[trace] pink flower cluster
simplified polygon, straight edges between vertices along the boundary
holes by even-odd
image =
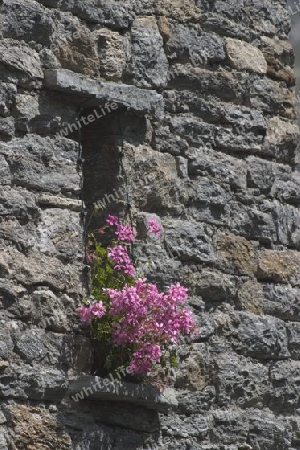
[[[147,220],[149,230],[158,237],[160,236],[161,232],[161,226],[156,219],[152,218],[154,219],[148,219],[148,222]]]
[[[126,225],[121,225],[121,224],[117,226],[117,230],[115,233],[121,241],[126,241],[131,243],[134,241],[134,237],[132,228],[130,226]]]
[[[166,293],[159,292],[156,285],[148,283],[143,279],[137,279],[134,286],[125,286],[122,290],[112,289],[104,289],[111,301],[110,316],[118,316],[118,320],[113,323],[112,328],[112,337],[115,344],[122,346],[133,345],[136,349],[132,356],[131,362],[131,366],[135,373],[146,374],[150,369],[154,363],[159,361],[161,354],[161,345],[176,343],[181,333],[188,334],[196,327],[191,312],[183,308],[177,307],[187,299],[187,289],[178,283],[172,285]]]
[[[134,242],[134,236],[133,231],[131,226],[125,225],[119,223],[119,220],[117,216],[109,215],[106,220],[107,223],[112,226],[116,226],[117,228],[115,232],[115,233],[119,240],[131,243]]]
[[[130,366],[133,373],[138,374],[144,375],[151,371],[152,365],[153,367],[153,362],[158,362],[161,357],[161,347],[157,344],[146,343],[142,343],[139,349],[134,352],[132,358],[130,362]]]
[[[191,311],[182,307],[188,296],[188,289],[178,283],[173,284],[166,292],[160,292],[155,284],[148,283],[146,279],[132,279],[129,284],[125,284],[127,278],[120,276],[114,272],[110,281],[112,288],[100,284],[101,292],[107,296],[107,311],[101,300],[90,305],[77,308],[82,322],[90,322],[94,319],[100,319],[99,324],[105,315],[105,325],[109,324],[109,336],[110,343],[120,346],[128,361],[133,373],[140,375],[146,375],[150,373],[156,363],[160,364],[164,349],[169,345],[176,344],[181,334],[187,335],[196,330],[196,326]],[[115,228],[115,234],[117,238],[113,240],[111,246],[101,252],[110,259],[109,264],[116,270],[131,277],[135,277],[135,268],[128,252],[129,244],[134,241],[134,235],[131,227],[120,223],[118,217],[111,215],[106,218],[107,224]],[[148,224],[149,230],[157,236],[161,234],[161,225],[154,219],[149,219]],[[106,258],[100,259],[100,266],[103,260],[107,263]],[[103,231],[108,227],[104,227],[99,230]],[[95,252],[94,258],[98,257]]]
[[[129,256],[128,253],[127,247],[124,245],[116,245],[116,246],[108,248],[108,257],[111,258],[115,265],[114,264],[114,269],[120,271],[122,271],[127,274],[133,277],[135,273],[135,269]]]
[[[119,218],[117,216],[109,215],[106,220],[107,224],[109,224],[111,226],[117,226],[119,223]]]
[[[101,318],[105,315],[106,311],[106,309],[102,303],[102,301],[101,301],[90,304],[88,307],[84,306],[79,307],[78,310],[79,315],[82,322],[89,322],[93,319],[96,318],[100,319]]]

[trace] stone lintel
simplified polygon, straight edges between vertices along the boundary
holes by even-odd
[[[145,408],[162,412],[167,412],[173,406],[177,406],[177,402],[174,389],[167,388],[162,391],[154,386],[147,384],[137,384],[116,380],[104,379],[100,377],[86,375],[70,380],[68,395],[83,400],[89,399],[94,400],[126,402],[145,407]]]
[[[148,113],[153,114],[158,117],[162,117],[164,106],[163,97],[154,90],[146,90],[138,88],[132,85],[121,84],[112,82],[104,82],[81,75],[66,69],[47,69],[45,72],[45,87],[50,90],[64,92],[68,94],[74,94],[80,97],[91,97],[91,103],[86,102],[86,106],[96,105],[105,102],[114,102],[121,106],[123,106],[130,110],[146,114]]]

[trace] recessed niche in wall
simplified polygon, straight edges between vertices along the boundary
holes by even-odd
[[[84,179],[83,188],[83,199],[87,209],[89,218],[89,229],[95,229],[108,213],[124,214],[127,208],[126,187],[126,175],[123,170],[122,163],[122,157],[123,147],[126,142],[135,145],[139,145],[144,141],[146,132],[146,122],[145,117],[128,111],[124,108],[119,107],[118,109],[103,116],[103,106],[86,108],[81,112],[81,117],[95,116],[96,120],[82,127],[81,134],[83,165],[83,175]],[[91,217],[91,213],[94,209],[95,205],[99,206],[99,210]]]

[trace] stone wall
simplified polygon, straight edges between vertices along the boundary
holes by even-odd
[[[300,376],[300,211],[300,183],[295,161],[299,131],[295,123],[293,52],[287,40],[290,22],[285,0],[123,0],[0,0],[0,90],[0,306],[1,310],[0,369],[0,450],[114,450],[163,449],[176,450],[300,450],[299,390]],[[117,211],[124,215],[129,201],[139,240],[134,250],[144,272],[163,286],[179,279],[190,288],[190,304],[202,329],[199,340],[179,346],[181,364],[173,381],[177,399],[165,400],[140,393],[113,395],[106,393],[77,402],[70,395],[72,382],[79,385],[91,371],[93,356],[87,330],[79,325],[75,309],[85,292],[87,275],[83,262],[86,219],[95,204],[104,206],[92,220],[97,223],[105,213]],[[71,133],[70,125],[113,102],[117,109]],[[156,214],[164,230],[161,240],[152,240],[145,231],[145,219]],[[171,405],[168,413],[161,406],[165,401]]]

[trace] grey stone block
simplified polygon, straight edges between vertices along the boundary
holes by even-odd
[[[236,349],[245,355],[260,360],[266,360],[287,359],[291,356],[288,350],[288,345],[286,329],[283,321],[269,317],[260,317],[253,315],[243,313],[239,313],[238,317],[240,322],[237,330],[239,342],[236,346]]]
[[[110,82],[104,83],[94,79],[86,77],[80,74],[75,73],[69,70],[61,69],[54,70],[48,69],[45,72],[45,85],[47,89],[55,90],[82,96],[90,97],[94,100],[93,104],[108,102],[112,103],[114,102],[131,110],[144,113],[152,113],[161,116],[163,109],[163,97],[155,91],[140,89],[134,86]]]
[[[74,401],[84,400],[85,397],[96,400],[103,400],[127,402],[142,406],[162,412],[168,411],[170,407],[176,406],[177,402],[174,390],[167,388],[163,391],[149,384],[135,384],[122,381],[108,379],[103,379],[99,377],[87,376],[82,376],[74,379],[70,379],[70,384],[68,394]]]

